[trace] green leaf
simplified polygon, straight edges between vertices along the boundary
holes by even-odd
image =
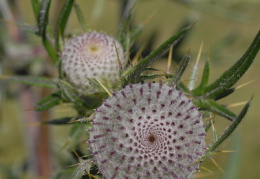
[[[218,100],[223,98],[231,94],[235,91],[235,88],[231,88],[229,89],[221,94],[220,94],[217,96],[216,96],[214,100]]]
[[[158,71],[160,70],[153,68],[149,67],[144,70],[148,71]]]
[[[53,60],[54,64],[57,64],[58,62],[58,56],[55,49],[52,44],[50,40],[44,35],[42,39],[43,44],[45,48],[52,60]]]
[[[39,0],[31,0],[31,2],[33,9],[34,15],[37,19],[39,13],[40,5]]]
[[[40,9],[38,14],[38,18],[37,23],[38,21],[39,34],[43,36],[43,35],[45,36],[46,29],[48,22],[49,11],[51,0],[43,0],[41,4]]]
[[[184,56],[178,66],[178,68],[174,75],[172,79],[169,80],[169,85],[172,86],[178,86],[181,80],[181,77],[189,63],[190,57],[190,56],[191,55],[188,54],[184,55]]]
[[[57,85],[51,80],[47,78],[42,77],[28,76],[0,76],[0,80],[4,80],[18,82],[24,84],[33,86],[37,86],[49,88],[57,88]]]
[[[55,119],[44,122],[43,124],[56,125],[62,125],[73,124],[68,122],[70,122],[76,119],[74,118],[76,117],[64,117],[66,118]]]
[[[63,6],[58,19],[55,27],[55,41],[56,49],[59,51],[61,51],[59,43],[59,38],[61,35],[62,39],[64,37],[64,33],[67,22],[71,12],[71,10],[73,6],[74,0],[66,0]]]
[[[78,20],[84,32],[87,32],[88,31],[88,27],[86,22],[85,21],[83,14],[80,8],[80,7],[77,2],[74,2],[74,8],[76,12]]]
[[[44,111],[49,109],[61,103],[62,101],[60,94],[60,92],[56,92],[44,98],[36,104],[35,110],[38,111]]]
[[[194,95],[198,95],[199,96],[203,95],[203,97],[208,98],[215,98],[219,95],[222,94],[235,84],[242,76],[248,69],[254,60],[260,48],[260,31],[259,31],[252,43],[248,49],[240,59],[218,79],[213,83],[205,88],[203,94],[194,92]]]
[[[249,106],[250,108],[251,100],[252,100],[251,98],[248,102],[237,117],[234,119],[230,126],[227,127],[223,133],[218,139],[218,140],[212,143],[207,151],[207,153],[212,152],[214,152],[220,144],[228,138],[237,127],[240,123],[246,114],[248,110]]]
[[[142,72],[155,61],[159,58],[168,50],[170,46],[174,44],[179,40],[180,40],[185,33],[192,28],[194,24],[191,24],[183,29],[179,32],[167,40],[159,47],[142,60],[139,63],[123,73],[122,77],[125,78],[122,80],[126,80],[127,83],[135,83],[139,81],[140,81],[139,77]]]
[[[41,4],[40,9],[38,16],[38,22],[39,33],[42,37],[42,40],[43,44],[49,55],[51,57],[55,64],[57,64],[58,60],[58,56],[55,49],[54,48],[51,42],[48,38],[47,35],[46,30],[48,23],[49,10],[50,6],[51,0],[43,0]]]
[[[151,79],[155,79],[162,76],[166,76],[164,75],[155,74],[151,74],[149,75],[142,75],[140,76],[140,80],[146,80]]]
[[[196,93],[203,93],[204,89],[208,84],[209,80],[209,74],[210,70],[209,65],[209,61],[206,61],[204,68],[204,69],[201,82],[199,86],[195,89],[193,91]],[[199,92],[196,92],[197,91]]]
[[[178,86],[176,88],[183,91],[188,94],[191,92],[189,90],[184,83],[180,82]]]
[[[232,121],[233,120],[235,119],[236,115],[223,106],[218,104],[213,100],[209,99],[194,99],[193,102],[196,106],[200,108],[200,110],[205,110],[215,113]]]

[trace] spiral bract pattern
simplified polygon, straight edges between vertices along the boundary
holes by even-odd
[[[161,83],[148,83],[146,84],[135,84],[126,86],[125,88],[113,94],[113,96],[104,102],[102,106],[98,108],[93,120],[93,127],[89,130],[90,134],[90,138],[89,142],[93,151],[94,159],[98,166],[104,178],[108,179],[112,179],[116,178],[121,179],[186,179],[191,177],[193,173],[199,169],[199,162],[195,162],[201,158],[205,151],[205,131],[201,116],[198,110],[186,96],[182,92]]]
[[[62,69],[66,76],[69,81],[79,90],[84,93],[93,93],[98,92],[95,88],[90,85],[88,78],[96,78],[104,82],[112,83],[119,78],[119,65],[118,61],[117,52],[120,60],[123,67],[125,67],[127,63],[127,59],[125,59],[123,49],[120,43],[114,38],[103,33],[99,33],[92,31],[76,37],[68,41],[65,45],[62,54]]]

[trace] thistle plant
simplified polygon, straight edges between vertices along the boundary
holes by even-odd
[[[81,35],[74,38],[66,43],[62,53],[61,61],[62,65],[62,70],[65,74],[67,78],[81,93],[90,94],[97,92],[97,88],[91,86],[89,82],[89,78],[95,78],[100,80],[104,83],[113,84],[119,77],[118,73],[119,71],[119,63],[123,69],[127,63],[127,59],[125,59],[124,53],[121,44],[111,37],[103,33],[98,33],[94,31]]]
[[[99,107],[92,123],[93,127],[89,130],[90,134],[90,142],[94,158],[94,162],[96,162],[104,178],[189,178],[193,173],[199,169],[199,165],[196,161],[200,159],[204,153],[206,148],[205,143],[205,135],[206,135],[201,116],[198,110],[186,96],[180,91],[174,88],[166,86],[162,83],[149,83],[145,84],[131,84],[116,93]]]
[[[133,61],[130,57],[135,41],[143,30],[144,22],[132,27],[130,26],[134,6],[132,1],[127,1],[131,7],[126,10],[117,33],[114,37],[98,32],[90,30],[84,19],[79,5],[73,0],[66,0],[64,4],[52,35],[48,21],[51,0],[36,1],[32,1],[37,24],[37,28],[29,26],[20,26],[42,38],[43,45],[56,66],[59,75],[50,79],[42,77],[24,76],[9,76],[1,79],[55,89],[53,93],[41,100],[35,105],[34,110],[39,111],[44,111],[60,104],[71,103],[77,112],[77,116],[47,121],[43,124],[68,124],[72,125],[69,137],[72,141],[74,147],[80,146],[80,138],[84,137],[88,144],[88,148],[84,152],[87,156],[79,156],[79,165],[68,178],[80,178],[84,175],[97,178],[152,178],[159,178],[163,179],[174,178],[191,178],[194,173],[198,171],[201,163],[206,159],[216,154],[219,146],[231,135],[244,118],[251,103],[251,98],[239,114],[235,114],[226,107],[218,103],[218,100],[226,97],[236,91],[235,84],[244,74],[253,62],[260,48],[260,32],[258,32],[251,44],[242,57],[231,67],[224,72],[217,80],[209,84],[210,68],[209,60],[206,62],[200,84],[195,86],[198,64],[195,64],[188,85],[182,80],[182,76],[191,59],[189,54],[184,54],[175,72],[162,75],[150,73],[155,70],[149,66],[167,53],[170,48],[182,40],[186,33],[192,29],[195,23],[188,25],[169,38],[147,56]],[[209,117],[213,114],[221,116],[231,122],[219,137],[215,136],[206,145],[205,138],[207,133],[215,121]],[[75,35],[71,39],[64,33],[68,19],[73,8],[76,12],[84,33],[80,35]]]

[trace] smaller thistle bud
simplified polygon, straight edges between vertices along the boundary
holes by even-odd
[[[198,110],[184,94],[176,89],[162,84],[152,83],[146,84],[137,84],[129,85],[114,94],[98,108],[92,124],[94,126],[89,130],[90,136],[89,142],[91,146],[93,154],[93,159],[97,164],[104,178],[109,179],[134,179],[189,179],[199,168],[199,160],[205,152],[205,129],[203,124],[201,115]]]
[[[90,94],[98,92],[95,88],[90,85],[88,78],[97,78],[103,82],[114,83],[119,77],[119,66],[118,62],[117,51],[121,63],[124,69],[127,63],[127,59],[125,59],[123,49],[120,43],[114,38],[103,33],[99,33],[92,31],[76,37],[68,41],[65,45],[62,54],[62,69],[65,74],[68,80],[81,92],[85,94]]]

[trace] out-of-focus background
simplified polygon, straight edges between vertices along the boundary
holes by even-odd
[[[195,26],[185,39],[180,50],[183,55],[190,50],[191,58],[190,67],[194,66],[200,46],[203,42],[203,47],[199,70],[201,75],[205,61],[210,59],[211,74],[210,78],[211,82],[215,79],[240,58],[249,46],[260,27],[260,2],[256,0],[217,0],[142,0],[136,5],[133,17],[133,26],[148,19],[143,32],[137,40],[139,47],[146,44],[153,35],[154,39],[153,50],[173,34],[187,21],[197,21]],[[36,113],[28,109],[33,107],[38,100],[51,92],[37,87],[28,87],[14,83],[4,83],[0,81],[0,177],[7,177],[14,173],[21,178],[32,178],[31,172],[23,172],[28,166],[27,159],[41,158],[43,166],[46,158],[42,158],[34,153],[35,156],[31,156],[31,138],[39,126],[39,119],[45,118],[52,119],[73,114],[69,105],[56,107],[48,112]],[[203,162],[201,172],[195,177],[209,179],[225,178],[229,179],[230,172],[235,171],[236,175],[231,178],[242,178],[255,179],[259,178],[260,160],[260,112],[259,108],[260,104],[260,57],[259,53],[253,64],[236,86],[255,80],[243,88],[237,90],[234,94],[219,102],[224,105],[247,101],[253,96],[253,101],[248,113],[235,133],[220,147],[221,153],[214,157],[217,164],[209,159]],[[1,0],[0,5],[1,18],[0,23],[0,75],[25,74],[57,77],[57,72],[48,58],[39,38],[33,34],[26,31],[19,31],[16,23],[36,25],[30,0]],[[121,17],[120,12],[121,0],[77,0],[91,29],[99,31],[104,31],[111,35],[116,33]],[[56,160],[60,161],[68,156],[62,148],[68,140],[68,134],[69,126],[52,126],[42,131],[40,139],[45,139],[41,147],[36,150],[45,152],[45,144],[51,146],[50,150],[46,150],[52,157],[47,160],[52,162],[52,167],[46,170],[51,174],[42,178],[53,178],[55,172],[54,168],[59,168]],[[79,34],[83,32],[77,20],[75,12],[73,10],[66,29],[66,34]],[[51,2],[51,15],[49,20],[52,28],[55,24],[58,13],[64,0],[59,0]],[[217,116],[215,127],[219,135],[230,122],[223,118]],[[162,59],[152,66],[166,71],[166,59]],[[191,68],[188,68],[182,80],[188,80]],[[242,106],[229,108],[238,114]],[[53,155],[60,151],[58,156]],[[45,140],[46,134],[49,139]]]

